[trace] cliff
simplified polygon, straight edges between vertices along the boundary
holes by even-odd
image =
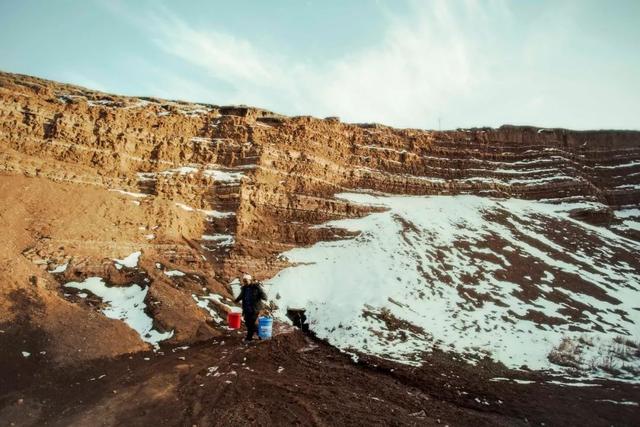
[[[316,227],[331,220],[362,217],[381,208],[334,197],[337,192],[359,192],[401,195],[472,195],[558,202],[595,202],[570,212],[574,218],[606,226],[624,238],[640,240],[640,232],[613,215],[616,209],[640,204],[640,131],[579,131],[513,126],[436,131],[398,129],[376,124],[346,124],[334,118],[287,117],[253,107],[212,105],[112,95],[26,76],[0,73],[0,210],[4,240],[0,273],[4,281],[0,294],[0,340],[17,347],[40,344],[50,359],[64,364],[77,359],[116,355],[148,347],[132,329],[98,314],[104,303],[93,296],[79,296],[63,285],[99,276],[113,286],[149,284],[145,311],[153,320],[154,330],[172,334],[167,343],[191,342],[220,334],[214,320],[230,309],[231,289],[227,284],[245,271],[265,280],[290,264],[280,254],[286,250],[355,235],[343,228]],[[113,262],[138,252],[142,254],[132,267]]]

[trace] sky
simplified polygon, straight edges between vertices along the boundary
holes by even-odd
[[[246,104],[289,115],[339,116],[345,122],[376,122],[394,126],[431,129],[515,124],[582,129],[640,129],[640,1],[636,0],[421,0],[324,0],[224,1],[202,0],[167,1],[157,0],[0,0],[0,70],[32,75],[118,94],[159,97],[224,105]]]

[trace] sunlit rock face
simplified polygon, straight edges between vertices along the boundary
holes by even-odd
[[[640,133],[624,131],[577,131],[508,126],[437,132],[280,115],[252,107],[230,107],[111,95],[25,76],[2,73],[0,77],[0,163],[4,245],[0,272],[9,282],[0,291],[0,319],[54,336],[69,322],[81,319],[85,328],[52,343],[51,353],[62,356],[70,348],[82,348],[77,357],[89,358],[143,349],[146,342],[119,320],[104,317],[105,303],[96,297],[81,298],[63,285],[99,276],[109,287],[139,284],[154,331],[168,342],[187,342],[216,336],[232,295],[228,284],[245,271],[270,283],[275,305],[302,304],[317,315],[316,332],[339,346],[415,363],[435,344],[469,355],[489,354],[509,365],[549,366],[546,355],[563,335],[593,332],[605,338],[638,334],[633,301],[638,280],[637,245],[640,240]],[[334,287],[343,282],[370,286],[357,292],[358,304],[333,320],[321,319],[327,306],[342,313]],[[535,337],[530,358],[503,349],[527,333]],[[496,330],[503,343],[471,339],[471,331]],[[336,319],[352,320],[364,334],[350,335],[336,326]],[[141,252],[136,268],[121,267],[113,261]],[[330,272],[333,261],[348,272],[347,280]],[[391,349],[385,344],[398,335],[406,345]],[[287,268],[301,259],[314,265]],[[315,274],[325,274],[323,283],[314,282]],[[327,250],[327,256],[318,258],[316,252]],[[104,347],[105,339],[119,344]]]

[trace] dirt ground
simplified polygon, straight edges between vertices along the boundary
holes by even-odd
[[[167,347],[156,353],[148,352],[90,362],[58,370],[43,357],[29,357],[20,363],[0,365],[0,424],[9,426],[74,425],[84,426],[147,425],[193,426],[222,425],[503,425],[604,425],[631,426],[640,423],[640,409],[636,406],[615,404],[610,401],[640,401],[640,389],[636,386],[619,383],[602,383],[598,386],[582,387],[543,383],[550,378],[530,378],[535,384],[488,381],[493,375],[527,378],[524,372],[501,372],[493,365],[470,367],[438,353],[421,368],[414,369],[374,360],[362,360],[356,363],[330,346],[306,336],[294,328],[278,324],[275,338],[266,342],[242,343],[241,331],[229,331],[224,336],[189,347]]]

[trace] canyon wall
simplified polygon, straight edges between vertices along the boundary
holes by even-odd
[[[442,195],[465,194],[557,201],[590,200],[595,208],[575,210],[574,217],[597,224],[616,225],[615,208],[640,204],[640,131],[576,131],[515,126],[434,131],[393,128],[376,124],[345,124],[334,118],[288,117],[252,107],[197,104],[156,99],[116,96],[26,76],[0,73],[0,166],[2,230],[8,242],[2,252],[0,307],[0,340],[31,330],[24,340],[45,341],[48,354],[57,361],[78,358],[112,355],[144,348],[145,344],[130,330],[112,326],[120,323],[95,315],[101,304],[65,291],[63,284],[93,276],[105,277],[112,286],[148,282],[147,308],[158,330],[173,331],[173,342],[188,342],[216,335],[216,316],[229,309],[231,290],[227,284],[246,271],[264,280],[289,264],[278,254],[290,248],[348,236],[345,230],[313,227],[329,220],[362,216],[374,210],[333,197],[339,192],[362,191],[414,195]],[[123,269],[113,262],[136,251],[143,253],[137,268]],[[223,299],[211,301],[209,314],[193,303],[214,293]],[[639,231],[618,226],[614,231],[632,239],[640,239]],[[50,273],[66,262],[69,267],[58,273]],[[105,342],[120,343],[106,349]]]

